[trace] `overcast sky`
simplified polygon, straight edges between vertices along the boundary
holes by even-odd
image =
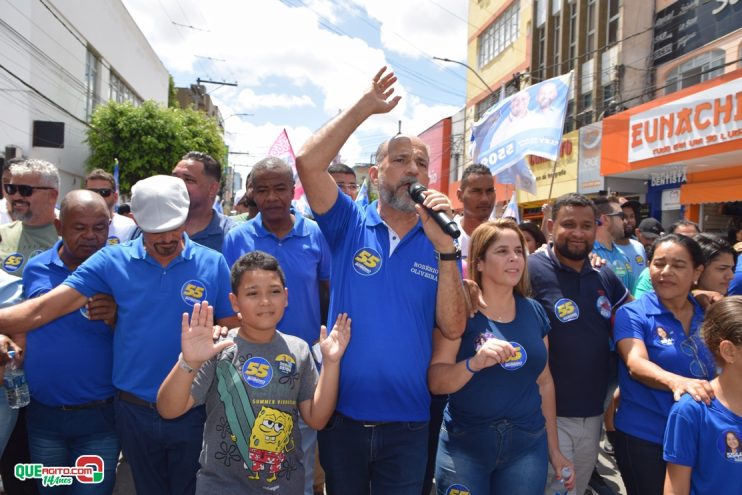
[[[468,0],[211,0],[207,2],[187,0],[122,0],[179,87],[195,84],[197,77],[239,83],[237,88],[207,85],[226,122],[225,138],[232,151],[247,152],[251,155],[231,155],[230,160],[233,165],[250,165],[263,158],[282,128],[286,128],[294,149],[298,151],[311,133],[357,98],[381,66],[390,65],[398,75],[397,92],[404,97],[392,114],[372,118],[352,137],[340,153],[346,163],[367,162],[379,143],[396,132],[401,119],[403,132],[418,133],[459,110],[465,103],[465,69],[461,66],[433,61],[434,56],[466,61]],[[251,117],[228,117],[238,113],[252,113]]]

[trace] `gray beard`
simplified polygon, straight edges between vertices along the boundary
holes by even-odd
[[[406,189],[391,190],[385,187],[385,183],[379,183],[379,193],[381,200],[395,210],[407,213],[411,213],[416,211],[415,204]],[[414,179],[403,179],[403,184],[410,184],[414,182]]]

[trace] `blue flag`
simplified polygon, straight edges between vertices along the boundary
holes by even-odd
[[[367,179],[364,179],[355,201],[360,207],[365,208],[369,203],[367,183]]]
[[[114,165],[113,174],[115,185],[115,189],[118,194],[119,192],[119,163],[118,159],[114,159]]]
[[[513,191],[511,198],[508,204],[503,212],[502,217],[510,217],[514,219],[516,223],[520,223],[520,219],[519,210],[517,202],[517,192]]]

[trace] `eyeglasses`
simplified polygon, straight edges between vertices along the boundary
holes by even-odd
[[[34,186],[26,185],[8,184],[4,184],[4,191],[9,195],[13,195],[19,193],[23,197],[29,197],[33,194],[35,190],[51,190],[56,189],[52,187]]]
[[[103,197],[108,197],[113,193],[113,189],[109,188],[87,188],[87,190],[95,192],[99,194]]]
[[[360,186],[358,184],[354,183],[348,183],[338,182],[337,184],[339,188],[343,190],[354,191],[358,190]]]
[[[623,220],[625,217],[626,216],[624,212],[620,211],[620,212],[607,213],[603,215],[610,217],[618,217]]]
[[[699,357],[699,349],[692,335],[680,344],[681,351],[687,356],[692,357],[689,368],[692,375],[697,378],[711,379],[712,377],[709,373],[706,367]]]

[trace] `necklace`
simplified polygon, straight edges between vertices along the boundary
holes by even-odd
[[[509,307],[502,311],[496,312],[492,309],[488,310],[485,314],[488,318],[496,322],[501,323],[508,322],[512,321],[515,317],[515,299],[513,299],[507,303]]]

